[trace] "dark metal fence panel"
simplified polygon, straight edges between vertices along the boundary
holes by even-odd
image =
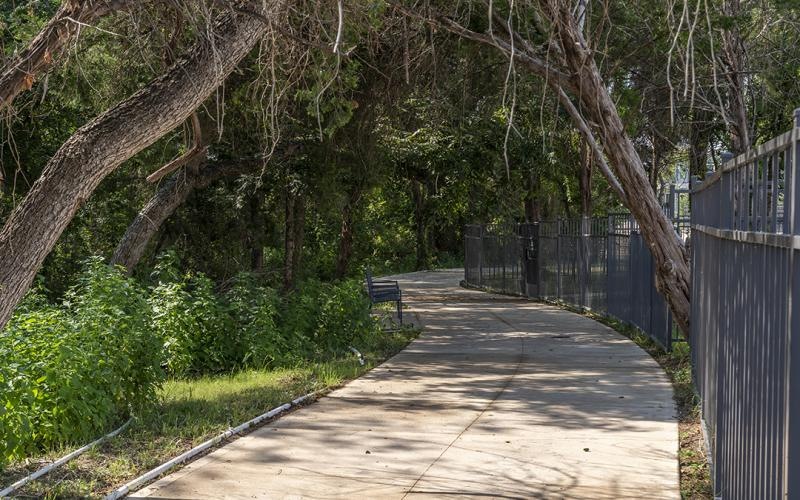
[[[608,217],[607,256],[607,314],[628,322],[632,319],[631,300],[633,289],[631,285],[630,252],[630,237],[633,224],[629,215],[617,216]]]
[[[524,295],[526,291],[524,287],[523,252],[523,242],[524,238],[520,236],[520,228],[515,225],[470,225],[465,228],[465,280],[468,284],[517,295]]]
[[[800,199],[800,117],[798,113],[798,122],[793,130],[724,163],[722,169],[712,174],[692,191],[692,302],[691,339],[696,385],[702,399],[702,408],[714,464],[714,495],[725,498],[800,498],[800,328]]]
[[[672,330],[669,312],[664,301],[654,287],[654,264],[648,248],[641,240],[634,222],[627,214],[600,218],[551,221],[513,226],[467,226],[465,233],[465,280],[470,284],[494,290],[549,300],[555,300],[609,314],[639,327],[667,349],[670,345]]]
[[[465,281],[476,286],[482,286],[481,281],[481,262],[482,254],[481,250],[483,225],[469,225],[465,227],[464,235],[465,241]]]
[[[560,295],[560,268],[559,247],[560,243],[559,230],[560,222],[557,221],[539,222],[539,233],[538,248],[539,259],[538,263],[539,269],[538,279],[539,287],[539,297],[549,300],[556,300]]]

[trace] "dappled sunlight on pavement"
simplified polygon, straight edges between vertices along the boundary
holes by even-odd
[[[678,498],[678,433],[670,383],[658,365],[632,342],[595,321],[546,305],[458,288],[459,271],[440,271],[398,275],[414,322],[421,322],[425,332],[404,351],[371,372],[318,401],[220,449],[134,495],[173,498],[392,498],[417,497],[566,498]]]

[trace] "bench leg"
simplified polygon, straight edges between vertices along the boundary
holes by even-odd
[[[402,299],[397,300],[397,308],[399,321],[400,325],[403,325],[403,320],[402,303]]]

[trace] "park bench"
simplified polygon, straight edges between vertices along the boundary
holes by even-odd
[[[402,307],[402,292],[397,281],[393,280],[374,280],[368,267],[365,272],[366,278],[367,292],[372,305],[379,303],[390,302],[395,302],[397,306],[397,312],[399,321],[401,325],[403,324]]]

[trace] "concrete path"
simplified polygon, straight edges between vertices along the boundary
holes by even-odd
[[[461,272],[449,271],[400,275],[414,321],[421,321],[425,332],[403,352],[359,379],[315,403],[235,441],[141,491],[132,497],[191,498],[380,498],[430,497],[551,498],[678,498],[678,432],[670,382],[656,363],[633,343],[595,321],[549,306],[457,288]]]

